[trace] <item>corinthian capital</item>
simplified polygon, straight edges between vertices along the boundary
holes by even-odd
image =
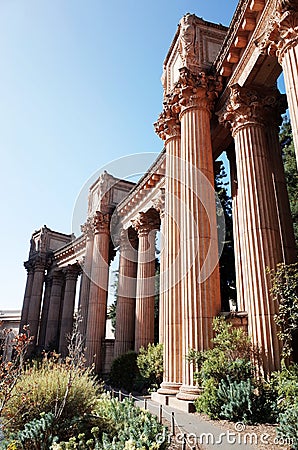
[[[157,121],[154,123],[155,131],[161,139],[165,140],[171,137],[180,136],[181,132],[181,127],[179,117],[180,108],[179,103],[179,99],[178,92],[172,91],[172,93],[167,95],[163,103],[164,104],[164,108]]]
[[[140,212],[137,217],[136,219],[132,220],[132,227],[137,231],[138,235],[139,236],[146,235],[150,233],[150,231],[154,230],[158,230],[160,225],[160,220],[158,214],[154,214],[150,212],[146,213],[142,212]]]
[[[92,218],[92,226],[94,234],[101,233],[109,234],[110,230],[109,231],[110,219],[110,215],[107,213],[105,214],[99,211],[97,211]]]
[[[195,107],[207,109],[211,113],[219,93],[222,89],[222,77],[218,76],[207,75],[205,72],[201,72],[197,75],[192,73],[188,68],[182,67],[184,68],[179,69],[180,74],[179,79],[176,85],[176,89],[179,93],[179,104],[182,111],[188,107]]]
[[[286,109],[286,105],[285,96],[280,94],[277,89],[245,88],[237,84],[231,86],[230,98],[228,102],[222,110],[218,112],[219,122],[226,126],[231,126],[233,137],[240,128],[248,124],[263,125],[270,123],[274,121],[279,122],[282,114]]]
[[[255,42],[262,52],[266,52],[270,55],[277,56],[280,64],[287,49],[298,43],[298,4],[297,0],[277,0],[277,5],[266,27],[266,31],[264,32],[257,38]]]
[[[81,226],[81,231],[86,237],[90,239],[93,235],[93,232],[92,219],[88,218],[84,224],[82,225]]]

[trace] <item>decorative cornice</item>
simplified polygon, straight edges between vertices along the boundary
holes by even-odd
[[[268,23],[266,29],[255,41],[256,46],[260,49],[261,52],[277,57],[280,64],[281,64],[286,51],[298,43],[298,4],[297,0],[276,0],[276,6]]]
[[[219,120],[223,125],[231,127],[233,137],[238,132],[241,127],[251,124],[262,126],[280,121],[281,115],[286,109],[286,104],[285,95],[283,95],[276,89],[268,89],[255,87],[249,88],[245,88],[236,84],[230,87],[230,96],[229,101],[223,109],[217,113]]]

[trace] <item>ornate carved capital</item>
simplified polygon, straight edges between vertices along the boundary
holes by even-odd
[[[164,108],[157,121],[154,123],[155,131],[161,139],[165,140],[171,137],[180,136],[181,132],[181,127],[179,119],[179,113],[180,109],[178,92],[173,91],[172,93],[167,95],[164,102]]]
[[[285,53],[287,50],[298,43],[298,4],[297,0],[277,0],[277,5],[270,20],[266,27],[266,31],[261,34],[255,42],[262,52],[267,52],[269,55],[276,56],[281,64]]]
[[[249,124],[262,125],[281,121],[281,115],[286,109],[286,102],[285,95],[281,95],[277,89],[270,89],[270,90],[254,88],[245,88],[236,84],[231,87],[229,103],[219,112],[217,114],[219,118],[219,122],[226,126],[230,126],[234,137],[240,128]]]
[[[81,226],[81,231],[85,236],[87,239],[91,239],[93,236],[93,232],[92,219],[88,218],[84,224],[82,225]]]
[[[62,285],[64,281],[64,278],[62,270],[54,270],[52,274],[52,283],[58,285]]]
[[[109,228],[110,222],[110,214],[107,213],[105,214],[99,211],[97,211],[91,220],[93,232],[94,234],[101,233],[109,234],[110,232]]]
[[[218,76],[208,75],[204,72],[201,72],[197,75],[193,74],[188,68],[184,67],[179,69],[180,75],[175,89],[179,92],[179,104],[182,112],[189,107],[194,107],[202,109],[206,109],[210,114],[213,109],[214,104],[222,88],[222,77]]]
[[[65,275],[66,280],[76,280],[81,271],[79,265],[75,264],[74,265],[70,265],[66,268],[63,270]]]
[[[139,237],[141,236],[148,235],[150,231],[154,230],[158,230],[160,225],[160,220],[157,214],[153,214],[149,212],[147,213],[140,212],[135,220],[132,220],[132,224],[133,228],[137,231]]]
[[[120,231],[119,235],[119,239],[120,251],[130,250],[133,249],[137,249],[138,243],[138,238],[137,234],[134,229],[131,228],[127,229],[122,228]]]
[[[24,262],[24,266],[29,276],[29,273],[32,273],[34,270],[34,263],[31,263],[33,262],[29,260],[29,261]]]

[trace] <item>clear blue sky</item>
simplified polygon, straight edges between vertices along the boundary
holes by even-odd
[[[108,0],[0,0],[0,140],[1,162],[1,234],[0,309],[21,308],[26,275],[23,263],[27,258],[31,233],[45,224],[54,230],[70,233],[73,209],[77,195],[90,176],[97,170],[113,160],[130,154],[161,151],[162,143],[155,135],[152,125],[162,108],[162,92],[160,78],[164,59],[181,17],[188,11],[208,20],[229,26],[237,1],[211,0],[207,1],[191,0]]]

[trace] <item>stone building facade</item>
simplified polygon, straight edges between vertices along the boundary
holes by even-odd
[[[240,0],[229,28],[204,21],[192,14],[186,14],[181,20],[164,63],[162,82],[164,89],[162,111],[154,125],[156,132],[164,142],[163,152],[136,185],[104,172],[90,189],[88,214],[79,237],[54,232],[45,227],[32,235],[29,259],[25,264],[28,274],[21,324],[29,323],[35,339],[32,349],[55,346],[63,356],[67,353],[65,335],[71,331],[77,282],[80,275],[79,303],[83,319],[80,328],[86,340],[87,363],[95,363],[96,371],[100,373],[105,365],[105,336],[109,266],[115,251],[119,251],[119,279],[114,357],[132,349],[136,350],[154,340],[155,255],[155,237],[158,230],[161,234],[159,313],[159,340],[164,344],[164,379],[158,394],[170,399],[193,400],[198,393],[191,368],[185,357],[190,347],[199,350],[209,349],[212,336],[212,319],[221,312],[216,205],[214,190],[214,161],[225,150],[229,156],[233,204],[233,222],[238,310],[238,317],[247,317],[247,327],[253,343],[260,347],[264,372],[269,372],[280,367],[280,344],[277,338],[274,316],[277,306],[270,297],[270,279],[265,269],[281,262],[291,263],[297,258],[278,134],[282,116],[288,103],[298,161],[298,2],[293,0]],[[277,88],[277,79],[283,70],[287,95],[282,95]]]

